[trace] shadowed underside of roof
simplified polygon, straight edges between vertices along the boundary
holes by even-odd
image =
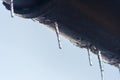
[[[88,49],[97,55],[98,55],[99,52],[101,52],[102,58],[108,61],[108,63],[117,67],[119,67],[120,61],[120,16],[119,17],[120,11],[120,1],[116,0],[110,0],[112,1],[106,0],[30,0],[26,2],[27,1],[21,0],[13,0],[14,9],[14,13],[19,16],[25,18],[32,19],[39,22],[50,26],[48,27],[51,28],[55,30],[55,26],[54,23],[57,22],[60,34],[61,34],[67,38],[76,45],[81,48],[85,48]],[[11,10],[10,1],[11,0],[2,0],[4,1],[3,3],[8,10]]]

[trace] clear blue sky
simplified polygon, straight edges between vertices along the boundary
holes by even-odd
[[[64,49],[60,50],[59,50],[58,46],[55,32],[49,29],[44,25],[34,22],[31,20],[20,18],[16,16],[12,18],[11,19],[10,12],[5,9],[2,5],[2,1],[0,1],[0,50],[0,80],[101,80],[99,67],[98,64],[98,60],[96,56],[92,54],[92,59],[94,66],[90,67],[88,61],[87,50],[85,49],[81,49],[75,46],[63,37],[61,35],[62,48]],[[120,80],[120,77],[118,69],[112,66],[105,64],[104,65],[104,76],[105,80]]]

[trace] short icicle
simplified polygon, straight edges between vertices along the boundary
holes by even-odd
[[[55,29],[57,37],[59,48],[60,49],[62,49],[61,45],[60,34],[58,24],[57,22],[53,23],[55,24]]]
[[[88,57],[90,66],[94,65],[92,63],[90,52],[89,48],[87,48],[88,53]]]
[[[99,65],[101,73],[101,80],[104,80],[103,70],[104,72],[102,65],[102,57],[100,51],[98,51],[98,52],[97,56],[98,54]]]
[[[11,13],[11,17],[14,17],[14,7],[13,0],[11,0],[10,3]]]
[[[118,65],[119,73],[120,75],[120,64]]]

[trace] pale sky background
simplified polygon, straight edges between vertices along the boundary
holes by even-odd
[[[34,22],[31,20],[20,18],[16,16],[12,18],[11,19],[10,12],[6,10],[2,4],[2,1],[0,1],[0,80],[101,80],[100,71],[99,69],[97,56],[96,56],[92,54],[92,59],[94,66],[90,67],[88,61],[87,50],[85,49],[81,49],[75,46],[68,40],[61,36],[62,48],[64,49],[60,50],[59,50],[55,32],[49,29],[44,25]],[[105,80],[120,80],[120,77],[118,69],[114,67],[107,64],[104,64],[104,76]]]

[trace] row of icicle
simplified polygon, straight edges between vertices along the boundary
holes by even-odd
[[[98,58],[100,71],[101,75],[101,80],[104,80],[104,71],[102,63],[103,61],[101,53],[102,52],[98,50],[96,53]],[[57,37],[59,49],[62,49],[60,37],[60,33],[58,23],[56,21],[54,24],[55,30]],[[87,47],[88,55],[89,65],[92,66],[93,66],[93,64],[91,58],[90,51],[89,47]],[[118,69],[119,67],[119,74],[120,72],[120,63]]]
[[[56,33],[59,46],[59,49],[62,49],[61,44],[60,37],[59,33],[60,35],[58,25],[56,21],[54,24],[55,25],[55,29]],[[10,5],[11,13],[11,17],[14,17],[14,7],[13,0],[10,0]]]
[[[104,71],[102,65],[102,57],[100,51],[96,51],[97,56],[98,58],[100,70],[101,76],[101,80],[104,80],[103,71]],[[91,59],[90,50],[88,46],[87,47],[88,55],[89,65],[92,66],[93,66],[92,60]]]
[[[57,37],[59,49],[62,49],[60,37],[60,34],[59,27],[57,22],[54,23],[55,30]],[[100,52],[99,50],[97,54],[98,58],[99,64],[101,76],[101,80],[104,80],[103,71],[104,71],[102,65],[102,57]],[[11,17],[14,17],[14,7],[13,0],[11,0],[10,3],[11,13]],[[88,47],[87,48],[88,54],[88,58],[90,66],[92,66],[93,65],[91,59],[90,51]],[[120,71],[120,64],[119,66],[119,73]]]
[[[102,57],[100,52],[99,50],[97,54],[98,58],[99,64],[101,75],[101,80],[104,80],[103,71],[104,71],[102,65]],[[56,21],[54,24],[56,33],[57,35],[58,44],[60,49],[62,49],[61,45],[60,36],[59,37],[60,34],[59,27]],[[90,66],[92,66],[93,65],[91,59],[91,57],[90,52],[88,47],[87,49],[88,53],[88,57]]]

